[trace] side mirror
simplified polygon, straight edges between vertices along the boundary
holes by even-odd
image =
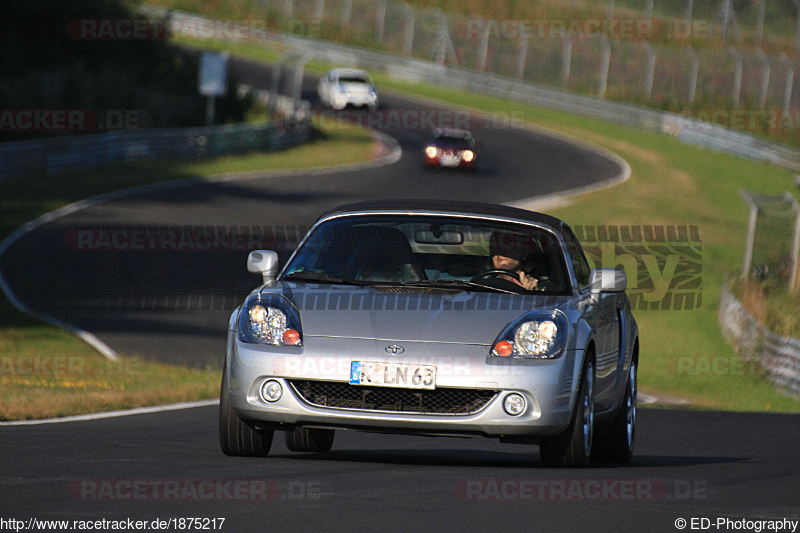
[[[625,291],[627,284],[627,277],[624,269],[604,268],[598,268],[591,271],[590,278],[590,290],[593,296],[605,292],[621,292]]]
[[[276,252],[269,250],[256,250],[249,253],[247,264],[247,268],[250,273],[260,273],[265,284],[271,281],[274,281],[279,269],[278,260],[278,256]]]

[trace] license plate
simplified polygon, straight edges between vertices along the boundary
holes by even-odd
[[[357,385],[431,390],[435,389],[436,366],[415,364],[356,361],[351,361],[350,384]]]
[[[440,157],[440,164],[443,166],[453,167],[457,166],[460,162],[460,156],[450,156],[444,155]]]

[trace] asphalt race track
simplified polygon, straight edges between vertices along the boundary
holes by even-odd
[[[0,429],[3,458],[0,500],[3,517],[73,520],[162,519],[180,517],[227,518],[222,531],[653,531],[677,531],[673,524],[679,518],[800,518],[797,450],[800,434],[796,416],[736,414],[649,409],[640,411],[639,439],[633,463],[625,466],[599,465],[586,470],[545,469],[539,465],[536,446],[501,444],[493,440],[396,436],[338,431],[332,452],[326,455],[288,452],[278,434],[269,457],[262,459],[224,457],[217,447],[215,406],[180,411],[93,421]],[[178,487],[171,494],[164,489],[170,482]]]
[[[631,465],[598,465],[584,471],[541,468],[536,446],[501,444],[493,440],[413,437],[338,431],[333,450],[327,455],[289,453],[278,433],[268,459],[227,458],[218,450],[216,406],[107,419],[42,425],[0,427],[0,529],[10,529],[1,520],[162,520],[188,518],[225,519],[221,531],[479,531],[677,531],[676,519],[711,519],[710,531],[754,530],[716,524],[716,520],[800,519],[800,425],[798,416],[640,409],[636,453]],[[254,227],[274,229],[274,246],[284,259],[303,231],[323,210],[345,202],[371,198],[440,198],[509,202],[608,180],[620,172],[618,164],[592,151],[540,133],[475,120],[474,131],[485,160],[478,174],[422,170],[420,152],[429,132],[422,129],[390,129],[404,151],[401,160],[391,166],[325,173],[307,173],[184,185],[131,195],[72,213],[43,226],[16,242],[2,257],[2,273],[21,300],[29,306],[94,333],[116,351],[194,366],[220,365],[223,357],[228,313],[259,280],[245,271],[246,247],[205,251],[79,249],[74,240],[77,231],[127,227]],[[451,112],[383,94],[381,111]],[[259,66],[234,62],[242,82],[267,87],[270,73]],[[306,83],[304,96],[313,100],[313,82]],[[220,521],[191,524],[219,529]]]

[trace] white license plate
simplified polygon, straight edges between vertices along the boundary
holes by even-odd
[[[435,390],[436,366],[430,365],[358,361],[351,361],[350,384],[356,385]]]
[[[460,156],[450,156],[444,155],[440,157],[440,164],[443,166],[454,167],[459,165],[460,161]]]

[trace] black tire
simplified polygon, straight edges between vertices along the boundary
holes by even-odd
[[[575,409],[569,427],[560,435],[544,438],[540,442],[540,458],[546,467],[585,467],[589,465],[594,435],[594,365],[592,359],[587,359],[584,365]]]
[[[259,430],[252,427],[240,419],[233,410],[231,406],[229,392],[226,384],[227,378],[225,369],[223,375],[220,394],[219,423],[219,437],[221,450],[228,456],[262,457],[267,456],[271,447],[274,434],[274,430]]]
[[[634,451],[635,441],[637,410],[637,364],[632,362],[628,376],[626,390],[621,407],[611,423],[600,431],[596,437],[594,448],[592,452],[592,459],[610,462],[625,463],[630,462]]]
[[[334,430],[312,428],[305,428],[297,427],[294,431],[285,431],[285,442],[287,447],[290,451],[299,452],[327,453],[331,448],[334,440],[335,432]]]

